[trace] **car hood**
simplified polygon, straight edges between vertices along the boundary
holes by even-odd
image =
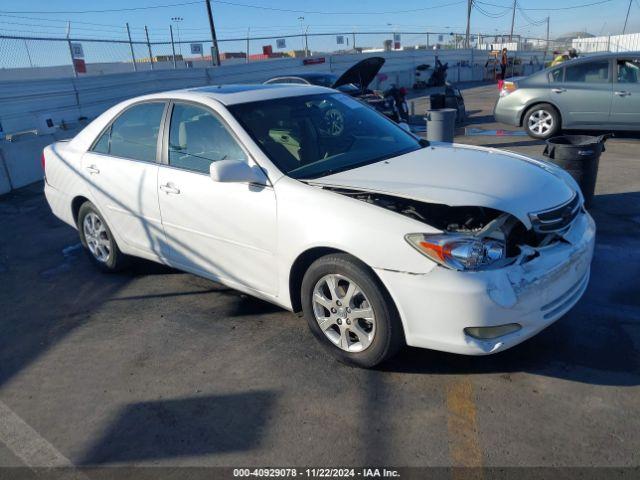
[[[343,85],[352,84],[356,85],[361,89],[366,89],[373,80],[385,62],[385,59],[381,57],[369,57],[355,64],[342,74],[331,87],[335,89]]]
[[[451,206],[477,206],[496,209],[514,215],[529,229],[531,225],[528,213],[555,207],[570,200],[579,188],[567,173],[551,164],[512,153],[493,149],[452,144],[434,144],[429,147],[383,161],[312,180],[311,184],[344,188],[381,193],[425,202],[443,204]]]

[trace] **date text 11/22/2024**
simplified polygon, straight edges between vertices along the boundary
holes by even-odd
[[[320,478],[355,478],[359,477],[364,478],[396,478],[400,477],[400,473],[396,470],[383,468],[363,468],[359,469],[351,468],[250,468],[238,468],[233,470],[233,478],[248,477],[266,478],[269,477],[291,477]]]

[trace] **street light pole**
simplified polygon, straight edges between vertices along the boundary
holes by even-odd
[[[185,19],[182,17],[172,17],[171,20],[176,23],[177,31],[178,42],[179,48],[179,52],[182,57],[183,53],[182,55],[182,49],[180,31],[179,27],[180,23]]]
[[[212,10],[210,0],[205,0],[210,28],[212,40],[212,64],[219,66],[220,64],[220,57],[219,53],[217,40],[213,18]]]
[[[301,33],[302,34],[301,41],[301,45],[305,53],[305,55],[304,55],[306,58],[306,50],[304,46],[305,35],[304,26],[304,16],[299,16],[298,19],[300,23]]]

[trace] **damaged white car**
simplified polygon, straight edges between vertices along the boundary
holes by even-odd
[[[212,279],[304,315],[313,334],[342,361],[370,367],[393,355],[403,344],[465,354],[479,355],[502,351],[532,336],[565,314],[580,299],[588,283],[595,236],[594,222],[584,208],[580,189],[567,173],[547,163],[492,149],[446,144],[428,145],[360,101],[333,90],[312,86],[273,85],[205,87],[152,95],[125,101],[102,114],[72,140],[53,144],[44,150],[45,193],[54,214],[77,229],[91,259],[105,271],[119,270],[135,255]]]

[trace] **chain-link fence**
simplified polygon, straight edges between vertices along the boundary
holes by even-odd
[[[210,39],[183,39],[176,30],[151,35],[145,30],[126,40],[103,39],[91,37],[51,38],[0,34],[0,80],[49,78],[92,75],[161,69],[202,68],[214,65],[217,58]],[[276,36],[253,36],[218,39],[218,47],[221,64],[237,64],[285,58],[316,57],[331,55],[408,50],[447,50],[468,48],[465,34],[450,32],[379,32],[305,33]],[[574,47],[581,53],[608,51],[640,51],[640,34],[633,34],[588,38],[556,40],[551,41],[519,36],[474,34],[469,36],[468,47],[486,51],[496,51],[506,47],[510,51],[535,51],[552,53]]]
[[[76,37],[72,38],[52,38],[6,35],[0,34],[0,80],[49,78],[92,75],[161,69],[202,68],[214,65],[216,56],[211,40],[201,39],[182,39],[178,31],[170,30],[168,35],[153,34],[150,41],[148,32],[138,33],[132,39],[120,40]],[[297,58],[304,57],[404,50],[462,49],[467,47],[465,34],[452,32],[378,32],[315,33],[305,33],[277,36],[248,36],[244,38],[226,38],[217,40],[221,64],[244,63],[293,57]],[[501,36],[470,35],[469,47],[487,50],[497,49],[507,37]],[[515,37],[508,45],[511,50],[546,50],[545,41]]]

